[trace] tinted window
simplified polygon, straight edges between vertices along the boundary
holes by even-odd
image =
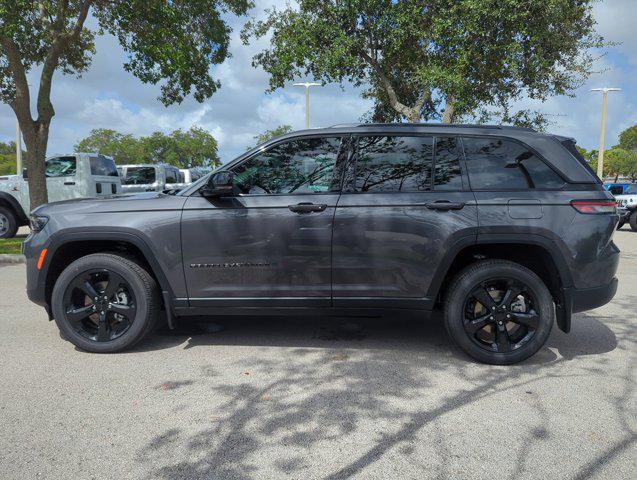
[[[564,183],[560,177],[528,149],[522,145],[515,142],[499,138],[471,138],[465,137],[463,141],[470,181],[473,189],[483,189],[504,190],[538,188],[560,188]]]
[[[151,184],[155,182],[156,177],[155,168],[153,167],[128,167],[126,170],[126,174],[122,181],[123,184],[128,185]]]
[[[179,173],[177,169],[173,169],[170,168],[166,169],[166,183],[178,183]]]
[[[358,141],[358,153],[355,169],[356,175],[355,186],[357,191],[423,191],[431,189],[431,171],[433,155],[433,137],[416,137],[379,136],[375,137],[361,137]]]
[[[46,177],[56,177],[75,176],[76,172],[76,158],[72,156],[64,157],[53,158],[46,161],[46,169],[45,171]]]
[[[91,174],[98,176],[118,176],[118,172],[114,162],[111,158],[105,157],[101,155],[97,157],[91,157],[90,162]]]
[[[437,190],[462,190],[462,173],[460,163],[460,155],[457,138],[453,137],[439,137],[436,139],[435,158],[434,187]]]
[[[235,173],[235,184],[241,194],[266,194],[327,192],[338,188],[333,174],[341,142],[340,138],[330,137],[326,138],[313,138],[294,140],[276,145],[264,152],[256,155],[233,169]]]

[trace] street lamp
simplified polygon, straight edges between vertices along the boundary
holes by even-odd
[[[621,88],[610,88],[607,87],[603,88],[594,88],[589,91],[599,91],[603,93],[602,110],[601,124],[600,143],[598,155],[598,159],[597,172],[598,177],[603,180],[603,168],[604,152],[605,132],[606,114],[607,96],[608,92],[615,91],[621,91]]]
[[[22,172],[22,160],[21,139],[21,132],[19,122],[16,118],[16,173],[21,176]]]
[[[297,86],[301,86],[305,87],[306,95],[306,129],[309,129],[309,93],[310,87],[315,86],[321,86],[323,85],[319,83],[309,82],[306,82],[302,83],[296,83],[292,85]]]

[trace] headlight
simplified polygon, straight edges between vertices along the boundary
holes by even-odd
[[[29,219],[29,223],[31,231],[34,232],[38,232],[42,230],[47,223],[49,219],[48,217],[35,215],[30,215]]]

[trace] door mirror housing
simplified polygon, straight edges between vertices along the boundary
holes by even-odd
[[[201,194],[205,197],[212,198],[227,197],[233,195],[233,188],[234,172],[222,170],[211,175],[205,187],[201,190]]]

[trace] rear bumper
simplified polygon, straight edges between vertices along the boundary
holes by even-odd
[[[570,289],[570,295],[572,299],[572,312],[575,313],[593,309],[604,305],[611,301],[617,291],[618,283],[617,277],[614,277],[609,284],[598,287],[586,289]]]

